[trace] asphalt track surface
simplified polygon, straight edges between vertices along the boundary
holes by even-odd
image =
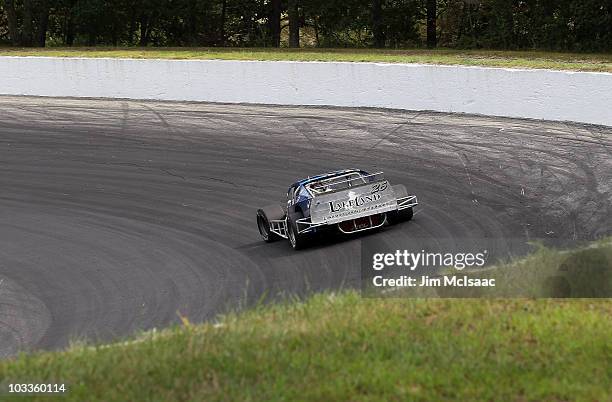
[[[9,356],[20,350],[61,348],[76,339],[112,340],[137,331],[177,323],[179,313],[196,322],[214,318],[216,314],[262,299],[359,285],[361,243],[376,238],[413,251],[436,243],[439,247],[468,250],[487,248],[492,256],[504,258],[526,252],[527,239],[550,239],[565,242],[594,239],[611,234],[612,174],[612,129],[594,126],[422,112],[157,102],[0,97],[0,356]],[[255,208],[280,201],[289,184],[301,177],[346,167],[385,172],[392,183],[404,183],[421,201],[413,221],[368,235],[320,241],[305,251],[293,252],[286,241],[269,244],[260,241],[255,221]]]

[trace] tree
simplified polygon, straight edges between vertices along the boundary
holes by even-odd
[[[226,44],[226,34],[225,27],[227,11],[227,0],[222,0],[221,12],[220,19],[220,36],[219,41],[221,46],[225,46]]]
[[[8,31],[10,40],[13,45],[29,47],[34,46],[45,47],[49,16],[49,0],[24,0],[18,3],[14,0],[3,0],[2,7],[5,11]]]
[[[45,46],[48,40],[64,45],[219,46],[279,46],[283,19],[286,11],[289,24],[289,46],[300,47],[300,35],[314,35],[316,46],[341,47],[411,47],[423,45],[468,48],[534,49],[612,52],[612,0],[0,0],[0,39],[15,46]],[[427,27],[421,35],[421,26]]]
[[[426,0],[426,10],[427,40],[427,48],[435,48],[437,45],[436,29],[437,21],[437,0]]]
[[[412,47],[420,43],[419,33],[417,27],[420,14],[420,7],[422,0],[385,0],[384,16],[385,32],[385,42],[387,46],[394,47]]]
[[[271,0],[270,5],[271,7],[269,19],[269,28],[272,40],[272,47],[280,47],[281,23],[281,10],[282,12],[281,4],[281,0]]]
[[[379,48],[384,48],[386,39],[385,34],[383,14],[383,0],[372,0],[372,30],[374,42],[374,47]]]
[[[21,40],[18,28],[17,14],[14,0],[5,0],[3,6],[7,16],[7,23],[8,27],[9,35],[11,42],[14,46],[18,46],[20,44]]]
[[[23,0],[23,18],[21,40],[21,45],[27,47],[33,46],[34,35],[33,20],[33,0]]]
[[[299,4],[299,0],[288,0],[289,31],[289,47],[294,48],[299,48],[300,44],[300,25]]]
[[[36,45],[40,47],[45,47],[49,20],[49,8],[50,10],[49,0],[41,0],[38,9],[38,24],[36,36]]]

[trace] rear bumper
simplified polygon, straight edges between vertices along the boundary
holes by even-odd
[[[375,229],[384,226],[387,221],[387,216],[385,212],[381,214],[376,214],[365,217],[344,221],[337,224],[340,231],[345,234],[348,234]]]

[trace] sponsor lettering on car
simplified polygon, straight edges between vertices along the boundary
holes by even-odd
[[[331,201],[329,202],[330,212],[338,212],[342,210],[349,209],[362,206],[365,204],[381,200],[381,195],[378,193],[366,195],[358,196],[353,192],[349,192],[349,200]]]

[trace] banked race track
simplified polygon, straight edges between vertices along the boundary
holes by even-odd
[[[0,356],[10,356],[21,350],[61,348],[76,340],[104,341],[125,337],[137,331],[178,323],[180,314],[193,322],[213,319],[217,314],[265,300],[323,290],[360,286],[361,244],[372,237],[417,251],[435,241],[442,249],[480,250],[486,248],[492,258],[509,258],[528,252],[527,242],[534,239],[559,241],[563,244],[594,239],[610,234],[612,193],[612,129],[604,127],[423,112],[131,101],[0,97]],[[292,182],[306,176],[347,167],[384,172],[392,184],[402,183],[421,201],[413,221],[362,236],[326,239],[295,253],[286,241],[269,244],[261,242],[255,220],[256,208],[279,202]]]

